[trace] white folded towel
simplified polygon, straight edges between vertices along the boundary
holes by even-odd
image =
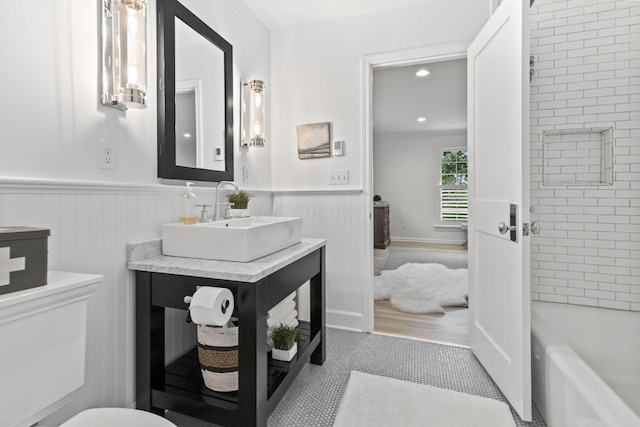
[[[294,317],[287,323],[287,325],[294,328],[298,326],[299,324],[298,318]]]
[[[287,324],[292,320],[297,318],[298,312],[294,309],[287,313],[284,313],[283,315],[276,318],[267,318],[267,326],[270,327],[274,327],[282,323]]]
[[[280,304],[267,312],[267,319],[280,320],[288,315],[291,311],[295,309],[296,305],[295,300],[289,300],[283,305]]]
[[[277,304],[270,310],[267,313],[267,325],[268,329],[267,344],[268,350],[272,349],[273,345],[270,332],[272,328],[282,323],[286,324],[289,326],[298,327],[297,312],[295,309],[296,305],[295,298],[298,292],[294,291]]]
[[[283,306],[294,300],[296,296],[296,292],[294,291],[286,297],[273,307],[272,308],[270,311],[274,310],[278,310]]]

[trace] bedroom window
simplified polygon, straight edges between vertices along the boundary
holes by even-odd
[[[441,153],[441,178],[440,201],[440,220],[443,222],[467,222],[468,208],[467,178],[468,180],[467,164],[468,152],[464,149],[444,149]]]

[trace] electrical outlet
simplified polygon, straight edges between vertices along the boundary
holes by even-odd
[[[341,170],[329,170],[329,185],[345,185],[349,184],[349,169],[343,169]]]
[[[245,182],[245,183],[249,181],[249,171],[247,166],[243,166],[243,182]]]
[[[97,160],[98,164],[98,168],[105,169],[109,169],[114,170],[117,166],[117,152],[115,143],[103,140],[98,140],[98,156]]]

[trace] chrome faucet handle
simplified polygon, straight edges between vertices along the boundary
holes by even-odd
[[[203,208],[202,209],[200,218],[200,222],[204,222],[208,221],[207,216],[207,212],[206,208],[209,207],[213,206],[212,205],[202,204],[197,204],[194,206],[199,207]]]
[[[231,211],[230,213],[232,203],[227,202],[225,203],[221,203],[221,204],[224,208],[224,215],[222,219],[230,219],[231,217]]]
[[[218,212],[217,217],[213,220],[220,220],[229,219],[231,218],[230,211],[230,207],[231,203],[227,202],[218,202],[220,203],[216,203],[216,212]]]

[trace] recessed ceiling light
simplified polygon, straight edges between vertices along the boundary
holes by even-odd
[[[424,117],[420,117],[416,120],[419,122],[425,122],[426,120],[426,118]]]
[[[430,71],[426,69],[421,69],[417,71],[416,74],[417,77],[424,77],[429,75],[430,73]]]
[[[187,133],[186,132],[183,136],[187,138],[190,138],[191,136],[191,134]]]

